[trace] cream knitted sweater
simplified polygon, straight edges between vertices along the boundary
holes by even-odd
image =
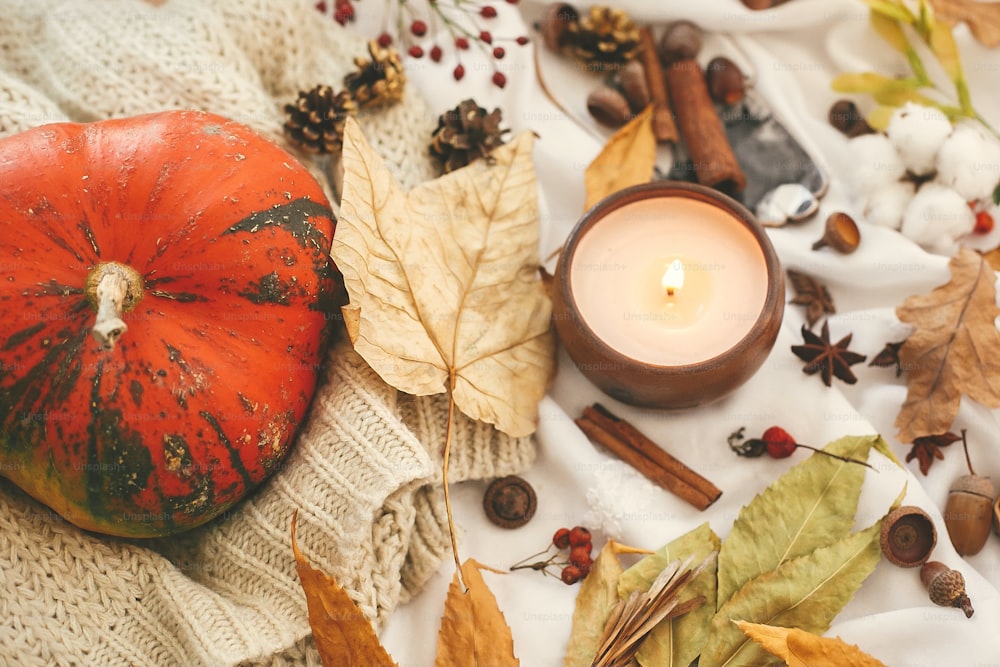
[[[131,542],[83,533],[0,478],[0,665],[89,665],[170,666],[264,664],[318,664],[288,539],[291,515],[299,511],[298,541],[313,565],[337,577],[367,616],[379,623],[402,601],[416,594],[449,550],[438,480],[446,407],[441,396],[417,398],[401,395],[381,381],[344,341],[332,345],[324,378],[295,446],[282,469],[254,495],[208,526],[170,539]],[[0,137],[48,122],[93,120],[173,108],[195,108],[229,116],[281,142],[282,107],[301,90],[326,82],[337,88],[356,55],[365,55],[365,43],[315,12],[313,0],[170,0],[157,7],[135,0],[0,0]],[[407,188],[434,175],[425,148],[435,121],[415,94],[401,103],[360,117],[367,136]],[[536,455],[532,439],[509,439],[487,425],[459,417],[450,467],[451,481],[492,477],[524,470]]]

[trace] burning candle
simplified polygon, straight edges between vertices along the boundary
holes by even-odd
[[[773,345],[783,312],[783,282],[775,253],[762,229],[743,206],[714,190],[691,184],[662,182],[627,189],[605,199],[584,216],[569,238],[557,268],[556,325],[565,348],[584,374],[613,397],[628,403],[661,407],[688,407],[711,401],[739,386],[758,369]]]

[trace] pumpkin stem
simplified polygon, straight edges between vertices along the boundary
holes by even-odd
[[[133,309],[141,299],[143,294],[143,279],[136,270],[129,266],[115,262],[106,262],[98,265],[88,276],[86,283],[86,294],[97,311],[96,319],[92,329],[92,335],[107,349],[113,349],[117,341],[128,328],[120,315]]]

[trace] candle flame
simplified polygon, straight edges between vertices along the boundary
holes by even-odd
[[[683,286],[684,280],[684,267],[682,263],[679,259],[674,259],[664,273],[662,279],[662,287],[667,296],[672,296]]]

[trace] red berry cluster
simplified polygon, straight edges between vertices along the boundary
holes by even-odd
[[[431,12],[424,17],[408,0],[398,0],[398,8],[395,17],[383,16],[383,26],[402,26],[402,28],[384,28],[376,39],[384,49],[398,40],[411,58],[422,58],[426,55],[432,62],[439,63],[444,59],[446,47],[436,41],[429,44],[424,39],[429,33],[440,34],[436,29],[440,23],[454,48],[456,63],[451,72],[456,81],[463,80],[467,69],[461,61],[461,52],[468,50],[473,42],[497,62],[506,56],[505,47],[493,44],[504,39],[493,34],[481,21],[498,17],[497,8],[492,4],[477,4],[455,0],[449,3],[432,0],[426,4]],[[333,17],[341,26],[355,19],[354,0],[334,0]],[[492,82],[502,89],[507,83],[507,77],[494,62]],[[507,40],[524,46],[529,41],[528,36],[523,35]],[[327,2],[316,2],[316,9],[325,14],[328,9]],[[515,4],[520,0],[505,0],[510,4]],[[394,34],[399,29],[401,34]]]
[[[586,577],[594,562],[592,556],[593,545],[590,531],[581,525],[572,528],[560,528],[554,533],[551,543],[546,549],[511,566],[510,570],[525,569],[532,569],[548,574],[554,574],[549,570],[554,567],[559,573],[560,579],[569,586]],[[546,559],[529,563],[527,561],[545,554],[549,554]],[[563,552],[568,552],[568,556],[563,559]],[[555,553],[549,553],[553,547],[556,549]]]

